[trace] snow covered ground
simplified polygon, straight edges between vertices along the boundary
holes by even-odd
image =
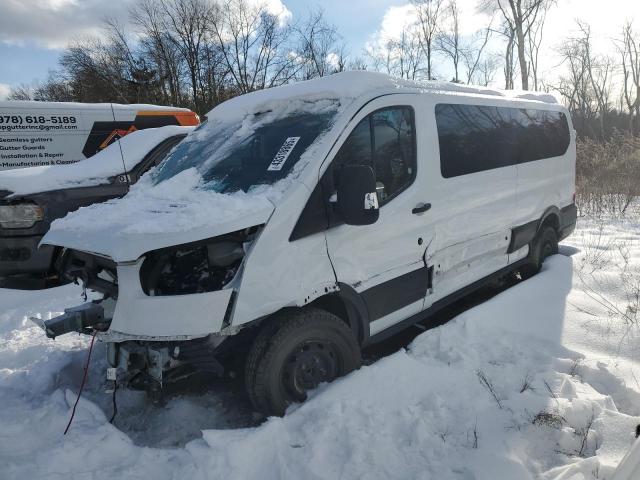
[[[71,334],[51,342],[25,318],[36,313],[48,317],[79,300],[80,288],[71,285],[42,292],[0,291],[0,479],[54,479],[142,478],[147,479],[406,478],[478,480],[527,479],[587,480],[606,479],[633,442],[635,426],[640,422],[640,251],[640,215],[633,220],[581,219],[578,231],[561,245],[561,254],[547,260],[540,275],[509,288],[444,325],[421,333],[407,346],[314,393],[306,404],[292,408],[285,418],[259,419],[236,391],[241,387],[232,381],[172,395],[166,407],[150,406],[139,392],[118,391],[118,412],[114,425],[109,424],[111,396],[103,392],[104,350],[100,344],[94,348],[88,384],[67,437],[62,436],[77,392],[89,339]]]

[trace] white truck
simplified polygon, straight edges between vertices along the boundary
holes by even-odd
[[[53,102],[21,101],[1,101],[0,106],[0,170],[39,166],[60,165],[78,162],[92,156],[126,134],[140,129],[160,127],[165,125],[196,126],[200,123],[197,114],[187,109],[149,105],[92,104]]]
[[[517,270],[526,275],[534,274],[547,256],[557,253],[558,243],[575,229],[575,135],[568,111],[545,94],[505,92],[446,83],[413,83],[370,72],[348,72],[249,94],[223,103],[209,113],[207,122],[188,136],[161,164],[120,199],[87,207],[54,222],[42,244],[63,248],[60,274],[102,294],[102,298],[67,310],[63,315],[40,323],[50,338],[73,330],[94,335],[108,345],[109,379],[157,392],[163,384],[190,369],[223,372],[233,355],[243,358],[246,389],[257,410],[282,416],[289,404],[305,400],[308,390],[360,367],[361,348],[431,316],[435,312],[487,282]]]

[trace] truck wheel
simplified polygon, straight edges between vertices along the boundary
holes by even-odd
[[[255,408],[264,414],[282,416],[290,404],[304,401],[307,397],[307,392],[317,387],[320,383],[329,382],[358,368],[361,363],[360,347],[351,329],[341,319],[323,310],[314,308],[307,308],[303,310],[284,312],[277,318],[272,319],[255,340],[248,355],[245,372],[245,382],[248,394]]]
[[[557,234],[554,228],[550,226],[547,226],[542,228],[532,243],[529,258],[529,262],[521,268],[521,274],[522,278],[529,278],[539,272],[545,259],[550,256],[558,253],[558,239]]]

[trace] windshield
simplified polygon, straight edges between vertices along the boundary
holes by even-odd
[[[272,109],[249,115],[235,122],[211,120],[201,126],[175,149],[158,168],[154,177],[154,183],[159,183],[189,168],[195,167],[204,178],[204,188],[221,193],[228,193],[240,190],[247,192],[258,186],[270,185],[286,177],[299,162],[304,153],[315,140],[332,125],[338,106],[337,101],[306,102],[306,108],[285,112]]]

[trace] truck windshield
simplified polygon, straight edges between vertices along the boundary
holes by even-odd
[[[324,102],[323,106],[316,105],[308,111],[298,111],[291,113],[276,113],[272,110],[250,115],[237,122],[225,122],[218,120],[211,120],[201,126],[175,149],[157,169],[153,180],[156,184],[194,166],[204,178],[204,188],[221,193],[229,193],[240,190],[247,192],[256,187],[272,184],[284,178],[291,172],[308,148],[324,132],[332,125],[338,106],[336,102]]]

